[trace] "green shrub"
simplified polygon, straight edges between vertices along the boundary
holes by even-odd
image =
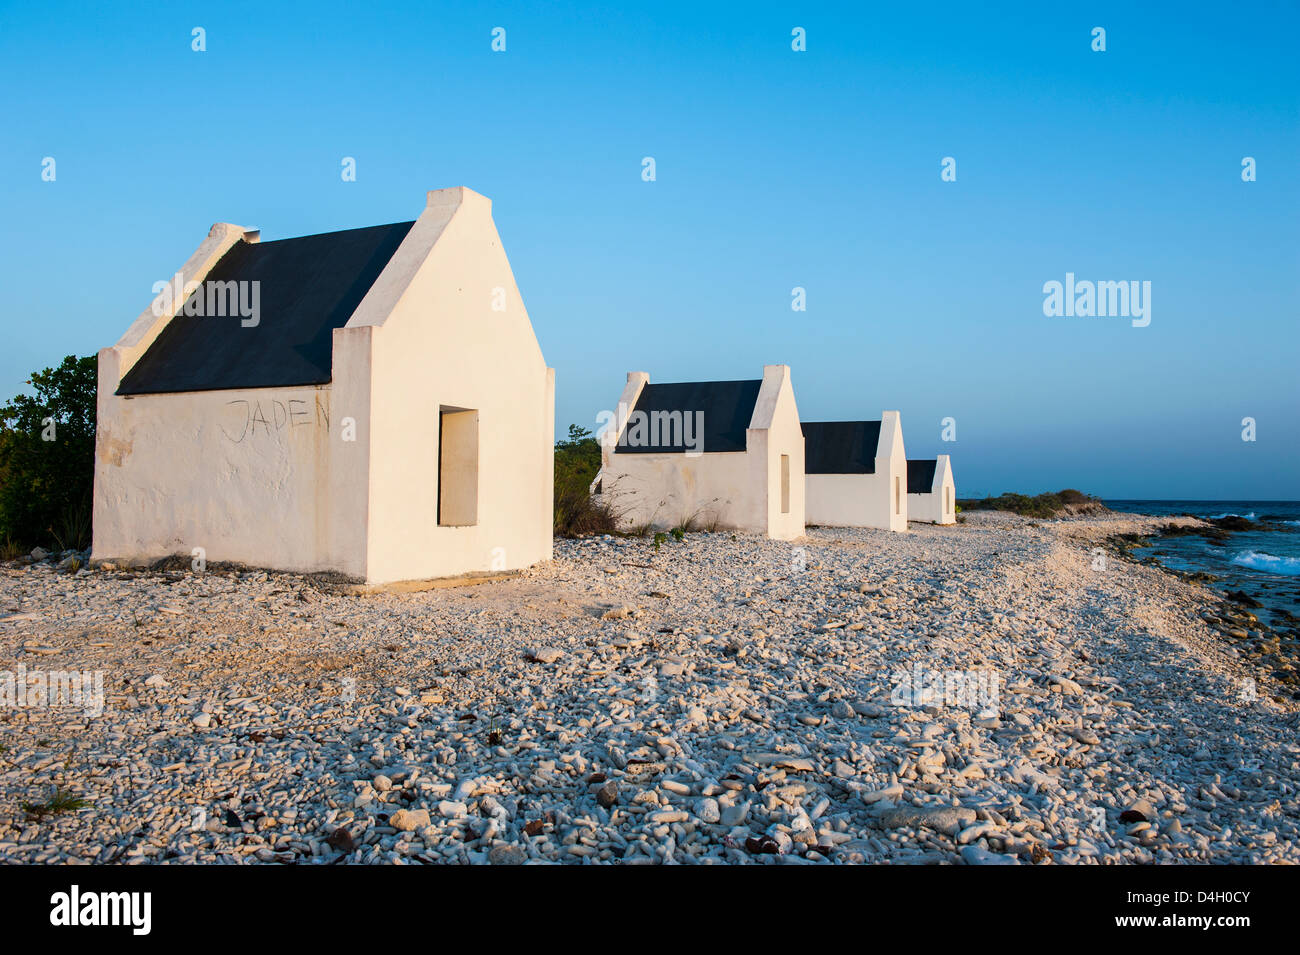
[[[58,367],[34,373],[29,382],[35,395],[19,394],[0,409],[0,539],[27,549],[36,545],[81,549],[90,544],[94,462],[97,358],[67,356]]]
[[[571,423],[568,430],[568,440],[557,442],[554,453],[554,531],[558,536],[571,537],[601,533],[610,533],[615,531],[616,521],[610,506],[592,500],[589,488],[599,471],[601,463],[601,450],[599,442],[587,430]]]
[[[957,511],[994,510],[1011,511],[1023,516],[1042,518],[1051,518],[1062,512],[1069,505],[1077,505],[1087,503],[1100,503],[1098,499],[1073,489],[1067,489],[1054,493],[1047,493],[1031,496],[1008,492],[995,497],[988,497],[981,499],[963,499],[958,502]]]

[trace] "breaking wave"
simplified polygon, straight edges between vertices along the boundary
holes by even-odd
[[[1231,562],[1237,565],[1274,574],[1291,576],[1300,575],[1300,557],[1281,557],[1254,551],[1247,551],[1233,557]]]

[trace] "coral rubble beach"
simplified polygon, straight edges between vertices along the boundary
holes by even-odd
[[[1300,862],[1296,711],[1287,669],[1240,652],[1224,602],[1201,584],[1128,559],[1106,542],[1121,535],[1150,534],[1172,520],[1105,513],[1050,523],[984,511],[953,527],[913,526],[910,533],[816,528],[794,543],[717,533],[661,541],[618,537],[556,542],[555,561],[512,578],[463,587],[357,596],[327,581],[267,572],[139,572],[11,562],[0,573],[0,672],[101,671],[105,711],[8,703],[0,712],[0,862],[235,863],[269,862],[956,863]],[[981,677],[979,700],[899,692],[920,673]],[[63,811],[40,810],[55,791],[73,799]]]

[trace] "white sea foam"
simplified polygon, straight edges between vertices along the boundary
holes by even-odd
[[[1223,519],[1231,517],[1237,517],[1250,520],[1256,520],[1256,515],[1253,511],[1247,514],[1225,513],[1212,516],[1206,519],[1213,520]]]
[[[1300,557],[1281,557],[1254,551],[1247,551],[1235,556],[1231,562],[1238,565],[1275,574],[1292,576],[1300,574]]]

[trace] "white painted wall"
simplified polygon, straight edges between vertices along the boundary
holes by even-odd
[[[750,480],[761,486],[765,495],[766,534],[773,539],[795,540],[805,533],[806,495],[804,476],[804,441],[788,365],[767,365],[750,427],[747,431],[747,448],[755,469],[761,472]],[[789,456],[789,509],[782,512],[781,455]]]
[[[949,455],[937,455],[935,473],[931,491],[923,494],[907,494],[909,520],[939,524],[955,524],[955,506],[956,494]]]
[[[625,530],[646,526],[659,530],[669,530],[692,518],[696,524],[757,533],[766,533],[765,501],[752,484],[752,470],[748,454],[740,452],[702,454],[697,457],[669,453],[615,454],[615,466],[606,467],[601,492],[619,517],[619,527]]]
[[[806,514],[808,524],[816,526],[879,527],[884,525],[883,507],[880,501],[883,483],[876,475],[854,474],[807,474],[805,478],[806,496]]]
[[[206,559],[304,572],[334,570],[373,584],[521,568],[552,556],[554,372],[546,367],[491,217],[491,201],[465,188],[429,192],[427,207],[346,326],[333,332],[333,382],[324,386],[118,397],[112,392],[169,319],[146,310],[117,345],[100,351],[93,557],[140,562],[204,547]],[[475,524],[454,527],[437,525],[439,410],[443,405],[478,411],[479,462]],[[219,224],[184,268],[184,279],[198,281],[247,230]]]
[[[805,479],[807,522],[812,525],[871,527],[901,532],[907,530],[908,506],[906,463],[900,416],[898,411],[883,411],[873,474],[808,474]]]
[[[429,192],[428,207],[344,330],[373,327],[371,352],[369,521],[367,581],[385,582],[522,568],[551,557],[553,533],[554,378],[545,363],[491,215],[491,201],[469,189],[459,188]],[[478,521],[470,527],[437,525],[438,413],[442,406],[479,411]],[[504,310],[494,310],[494,301],[504,302]]]
[[[673,453],[614,453],[614,447],[649,376],[643,372],[630,372],[610,427],[602,436],[602,494],[619,516],[620,528],[629,529],[646,525],[662,531],[679,525],[692,516],[700,523],[786,540],[801,537],[804,531],[803,438],[787,365],[765,365],[762,385],[746,436],[747,448],[745,452]],[[784,454],[790,457],[789,512],[782,513],[780,458]]]
[[[334,503],[323,480],[329,466],[330,391],[329,386],[219,391],[125,397],[112,396],[120,378],[115,376],[112,349],[101,351],[92,558],[144,562],[201,548],[207,561],[233,561],[305,572],[320,571],[339,566],[330,554],[328,532]]]

